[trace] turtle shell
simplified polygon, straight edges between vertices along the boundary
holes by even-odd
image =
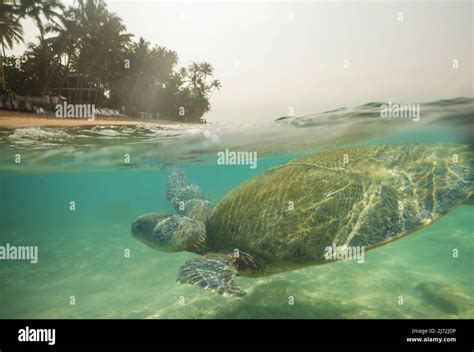
[[[315,153],[266,170],[233,189],[216,204],[209,215],[206,226],[208,237],[217,249],[248,252],[270,264],[297,267],[322,262],[328,246],[362,246],[369,249],[402,237],[430,223],[466,200],[473,192],[473,154],[467,145],[439,143],[373,145],[333,150]]]

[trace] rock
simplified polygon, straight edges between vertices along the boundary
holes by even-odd
[[[472,299],[466,294],[454,286],[433,282],[421,282],[416,286],[416,290],[420,293],[425,302],[448,314],[452,314],[457,315],[472,303]]]

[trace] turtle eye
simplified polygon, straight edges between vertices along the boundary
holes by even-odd
[[[138,222],[135,226],[135,228],[139,231],[143,230],[144,226],[142,222]]]

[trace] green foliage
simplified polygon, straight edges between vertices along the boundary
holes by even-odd
[[[23,35],[18,19],[27,16],[33,19],[39,30],[38,44],[29,44],[27,51],[20,57],[9,57],[4,60],[6,87],[21,95],[61,94],[68,83],[68,78],[74,73],[75,81],[73,101],[80,101],[82,88],[92,89],[94,96],[87,101],[101,107],[114,108],[125,112],[130,116],[138,117],[142,113],[149,113],[160,118],[197,121],[210,109],[209,100],[215,90],[221,88],[220,82],[213,79],[213,67],[207,63],[194,63],[185,68],[178,68],[178,56],[176,52],[157,45],[153,46],[142,38],[135,42],[120,18],[108,10],[106,3],[102,0],[77,0],[73,6],[65,7],[58,1],[39,2],[34,0],[23,0],[18,7],[0,8],[0,38],[3,46],[11,48],[14,43],[22,41]]]
[[[15,43],[23,42],[23,31],[21,25],[19,21],[20,17],[20,13],[16,6],[9,4],[0,3],[0,42],[2,46],[2,53],[4,57],[5,47],[12,48]]]

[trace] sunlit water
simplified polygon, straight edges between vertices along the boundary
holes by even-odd
[[[176,284],[176,275],[180,266],[195,255],[190,253],[160,253],[131,238],[130,223],[140,214],[156,211],[173,212],[165,197],[165,181],[168,174],[167,166],[179,162],[192,182],[199,185],[212,202],[216,202],[236,185],[267,168],[307,153],[336,146],[430,140],[472,143],[474,111],[474,99],[459,98],[422,105],[421,121],[415,122],[408,119],[381,120],[378,114],[379,103],[303,117],[291,117],[266,125],[161,126],[66,128],[24,128],[0,131],[1,173],[0,245],[38,245],[40,263],[32,264],[26,261],[0,261],[0,318],[474,318],[474,269],[473,205],[462,205],[436,222],[404,238],[366,253],[365,262],[343,261],[255,279],[239,277],[235,280],[248,294],[242,298],[227,298],[189,286]],[[216,152],[224,149],[258,151],[258,167],[216,165]],[[75,212],[68,209],[71,201],[77,203]],[[22,163],[14,163],[18,153]],[[129,155],[130,163],[125,162],[125,154]],[[76,304],[70,304],[72,295]]]

